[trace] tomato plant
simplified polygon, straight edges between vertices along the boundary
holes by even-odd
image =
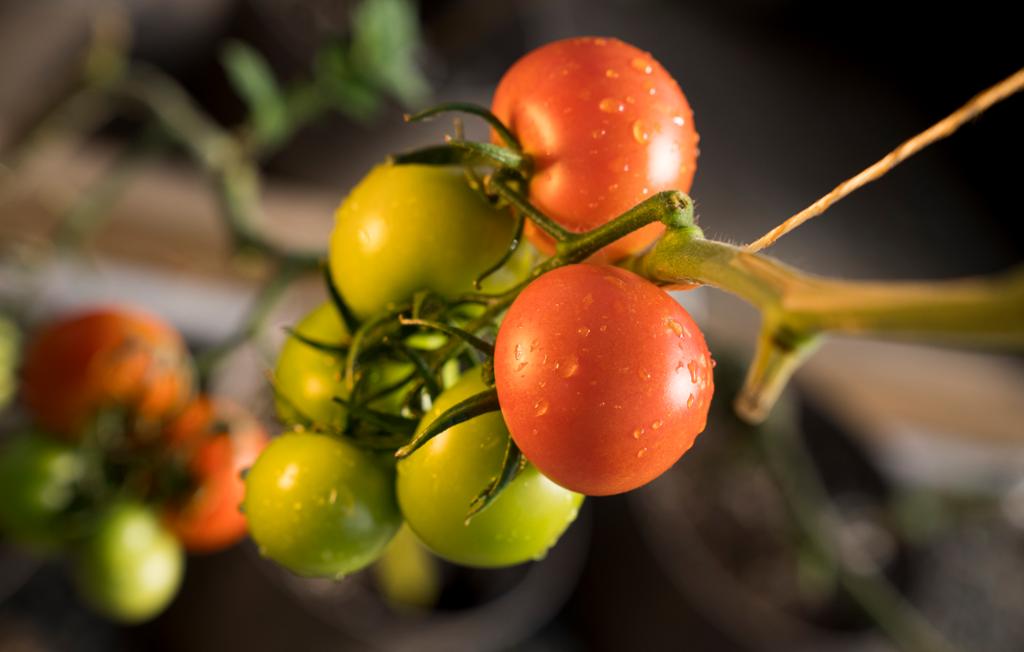
[[[314,429],[342,431],[347,425],[347,409],[334,398],[348,399],[350,393],[343,379],[345,360],[343,348],[349,344],[351,337],[332,302],[325,302],[303,318],[283,345],[277,361],[274,376],[278,417],[286,424],[303,424],[309,419]],[[371,392],[398,383],[412,371],[412,365],[385,357],[363,367],[366,391]],[[402,396],[399,389],[368,403],[368,407],[393,412],[399,408]]]
[[[41,330],[28,345],[22,371],[22,395],[26,405],[41,426],[69,437],[79,436],[91,418],[103,408],[124,408],[141,421],[153,422],[173,414],[184,406],[192,391],[192,371],[187,350],[179,334],[171,327],[156,317],[140,312],[110,308],[94,310],[62,319]]]
[[[358,184],[338,208],[330,245],[329,265],[334,282],[345,300],[358,317],[367,317],[408,299],[417,291],[430,290],[449,299],[472,290],[474,279],[502,258],[514,235],[515,223],[509,211],[496,209],[468,186],[461,168],[418,165],[378,165]],[[526,270],[509,267],[488,279],[487,287],[494,290],[511,285],[525,274]]]
[[[268,437],[259,422],[245,410],[225,399],[200,396],[166,429],[168,442],[181,448],[192,487],[183,500],[176,501],[164,511],[164,522],[189,551],[201,553],[218,551],[235,544],[245,536],[247,530],[245,517],[240,510],[246,488],[241,473],[252,465],[268,442]]]
[[[251,534],[263,554],[300,575],[339,577],[363,568],[380,555],[402,522],[395,499],[394,471],[375,456],[341,439],[319,434],[289,433],[272,441],[253,466],[246,477],[245,509]]]
[[[0,455],[0,529],[13,540],[23,545],[44,550],[56,547],[62,539],[60,517],[74,501],[77,486],[85,473],[85,465],[77,450],[64,443],[50,440],[33,433],[22,433],[5,442]]]
[[[499,412],[480,416],[450,428],[398,463],[398,498],[402,512],[413,531],[436,554],[456,563],[482,567],[508,566],[543,557],[575,518],[583,497],[554,484],[530,464],[500,493],[488,507],[467,521],[467,514],[474,500],[501,470],[509,434]],[[423,427],[453,405],[485,389],[479,367],[466,372],[458,382],[439,396],[423,420]]]
[[[597,227],[657,192],[671,189],[689,191],[696,167],[698,139],[690,106],[675,80],[650,54],[615,38],[569,38],[535,49],[513,64],[498,83],[491,111],[511,129],[533,161],[533,174],[529,181],[529,196],[532,203],[568,230],[578,232]],[[645,249],[664,231],[663,225],[656,223],[645,226],[604,248],[592,260],[612,261]],[[534,244],[547,253],[555,251],[552,239],[528,222],[526,233]]]
[[[118,621],[129,623],[144,621],[158,614],[170,603],[177,591],[183,574],[184,556],[181,547],[173,535],[164,528],[155,514],[148,508],[140,504],[127,502],[112,505],[97,519],[94,532],[81,545],[75,557],[75,572],[76,584],[83,599],[101,614]]]
[[[589,496],[619,493],[641,486],[666,471],[691,445],[704,428],[713,391],[712,360],[701,332],[686,311],[666,293],[643,278],[620,268],[582,264],[563,267],[540,276],[516,298],[500,327],[495,348],[495,381],[502,412],[513,437],[525,456],[556,483]]]

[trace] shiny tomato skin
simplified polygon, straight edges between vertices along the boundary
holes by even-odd
[[[401,518],[395,496],[395,474],[389,463],[343,439],[318,434],[292,432],[273,439],[247,474],[245,506],[251,534],[261,553],[299,575],[338,578],[364,568],[380,556],[401,525]]]
[[[0,448],[0,533],[18,544],[38,552],[49,552],[59,549],[67,534],[63,514],[72,505],[79,492],[79,486],[86,474],[86,461],[75,446],[32,432],[18,433],[5,440]]]
[[[184,407],[193,390],[193,375],[190,357],[181,336],[169,325],[157,317],[139,311],[120,308],[100,308],[63,318],[41,329],[28,345],[22,370],[22,398],[37,423],[45,429],[72,439],[80,438],[82,429],[102,408],[128,408],[133,417],[143,422],[154,423],[172,415]]]
[[[410,299],[418,291],[429,290],[449,299],[473,290],[473,280],[501,258],[514,236],[515,222],[510,211],[496,208],[469,187],[461,168],[425,165],[402,165],[382,164],[372,169],[356,186],[337,209],[329,249],[329,268],[333,279],[342,296],[358,318],[366,318]],[[509,265],[487,279],[485,289],[495,291],[507,288],[519,281],[526,272]]]
[[[541,210],[571,231],[580,232],[599,226],[659,191],[675,189],[688,193],[696,168],[698,141],[691,108],[675,80],[650,54],[615,38],[578,37],[557,41],[533,50],[511,66],[498,84],[491,111],[511,129],[535,163],[529,186],[529,198]],[[655,222],[607,246],[590,260],[609,263],[647,248],[663,231],[664,226]],[[547,253],[553,253],[553,241],[527,221],[527,234],[533,243]]]
[[[176,595],[184,573],[184,555],[181,547],[172,534],[165,529],[149,507],[135,502],[122,502],[109,505],[97,519],[93,532],[80,544],[73,557],[74,577],[79,594],[86,603],[99,613],[117,622],[133,624],[149,620],[164,610]]]
[[[270,440],[258,421],[243,408],[226,399],[201,395],[167,428],[167,442],[183,459],[194,488],[185,496],[167,507],[163,514],[164,522],[190,553],[211,553],[230,547],[245,537],[247,530],[246,518],[240,509],[246,491],[242,473],[252,465]]]
[[[686,311],[666,293],[643,278],[620,268],[585,264],[562,267],[541,276],[516,297],[501,326],[496,340],[495,379],[502,413],[512,435],[526,457],[548,477],[567,488],[588,495],[607,495],[629,491],[654,479],[685,454],[704,427],[713,391],[712,360],[701,332]]]
[[[529,464],[503,490],[488,507],[467,522],[466,517],[472,502],[501,470],[508,439],[508,432],[500,414],[496,412],[479,416],[450,428],[398,463],[397,496],[405,519],[420,540],[436,554],[454,563],[477,567],[504,567],[542,558],[576,518],[583,496],[560,487]],[[448,408],[488,388],[482,380],[480,367],[467,370],[457,383],[442,393],[422,420],[420,428],[425,428]]]

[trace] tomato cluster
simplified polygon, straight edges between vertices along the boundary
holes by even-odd
[[[615,39],[579,38],[543,46],[513,65],[499,84],[491,112],[477,108],[495,127],[493,144],[454,143],[407,154],[374,168],[339,205],[331,238],[327,279],[331,298],[298,323],[280,353],[273,379],[279,417],[292,428],[266,448],[247,477],[245,507],[253,536],[263,554],[301,575],[341,577],[377,559],[404,521],[423,544],[445,560],[477,567],[507,566],[541,558],[573,521],[585,496],[625,492],[653,480],[681,457],[704,427],[713,391],[712,360],[701,332],[685,310],[664,291],[634,273],[605,264],[642,252],[664,229],[657,221],[593,248],[587,262],[571,257],[573,237],[596,229],[662,190],[688,190],[695,170],[697,138],[689,105],[675,81],[650,55]],[[530,267],[536,256],[518,235],[525,216],[525,236],[551,258]],[[484,335],[497,329],[493,345]]]
[[[81,597],[99,612],[117,621],[138,622],[158,614],[176,594],[184,568],[184,552],[214,552],[235,544],[246,535],[246,520],[239,510],[245,492],[241,472],[253,462],[268,442],[263,428],[245,409],[221,398],[194,394],[193,364],[180,335],[160,319],[135,310],[104,307],[68,317],[40,329],[28,343],[21,372],[21,398],[34,423],[2,444],[0,457],[0,531],[16,543],[43,554],[68,554]]]

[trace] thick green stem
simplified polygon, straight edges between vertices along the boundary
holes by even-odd
[[[936,340],[1024,349],[1024,267],[996,276],[925,282],[862,282],[828,279],[809,275],[762,255],[754,254],[728,244],[704,239],[698,228],[671,228],[652,250],[633,266],[641,273],[655,281],[671,285],[707,284],[740,296],[763,312],[763,325],[757,355],[736,404],[740,415],[753,423],[764,419],[785,383],[826,333]]]

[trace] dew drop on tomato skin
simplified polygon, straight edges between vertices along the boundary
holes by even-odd
[[[535,161],[535,172],[529,188],[531,201],[570,231],[585,231],[611,219],[653,194],[670,189],[689,191],[696,166],[696,137],[690,108],[677,83],[650,54],[616,39],[577,38],[554,42],[530,52],[512,66],[497,86],[491,110],[514,131]],[[663,231],[662,224],[651,224],[602,250],[591,260],[610,262],[648,247]],[[528,222],[527,237],[546,253],[554,252],[554,242]],[[618,185],[618,191],[598,199],[611,185]],[[573,109],[568,115],[563,110],[570,105]]]
[[[689,316],[673,299],[657,287],[627,271],[591,265],[573,265],[545,274],[524,290],[506,315],[496,340],[495,377],[504,418],[521,450],[540,470],[562,486],[593,495],[619,493],[643,485],[671,466],[690,446],[703,427],[707,401],[712,390],[706,345]],[[534,341],[539,350],[555,352],[546,364],[533,365],[526,378],[514,373],[514,346]],[[695,384],[685,364],[700,359],[693,367],[702,371]],[[641,464],[636,456],[636,441],[643,440],[645,452]],[[589,330],[585,341],[578,332],[584,325]],[[676,369],[683,355],[682,372]]]

